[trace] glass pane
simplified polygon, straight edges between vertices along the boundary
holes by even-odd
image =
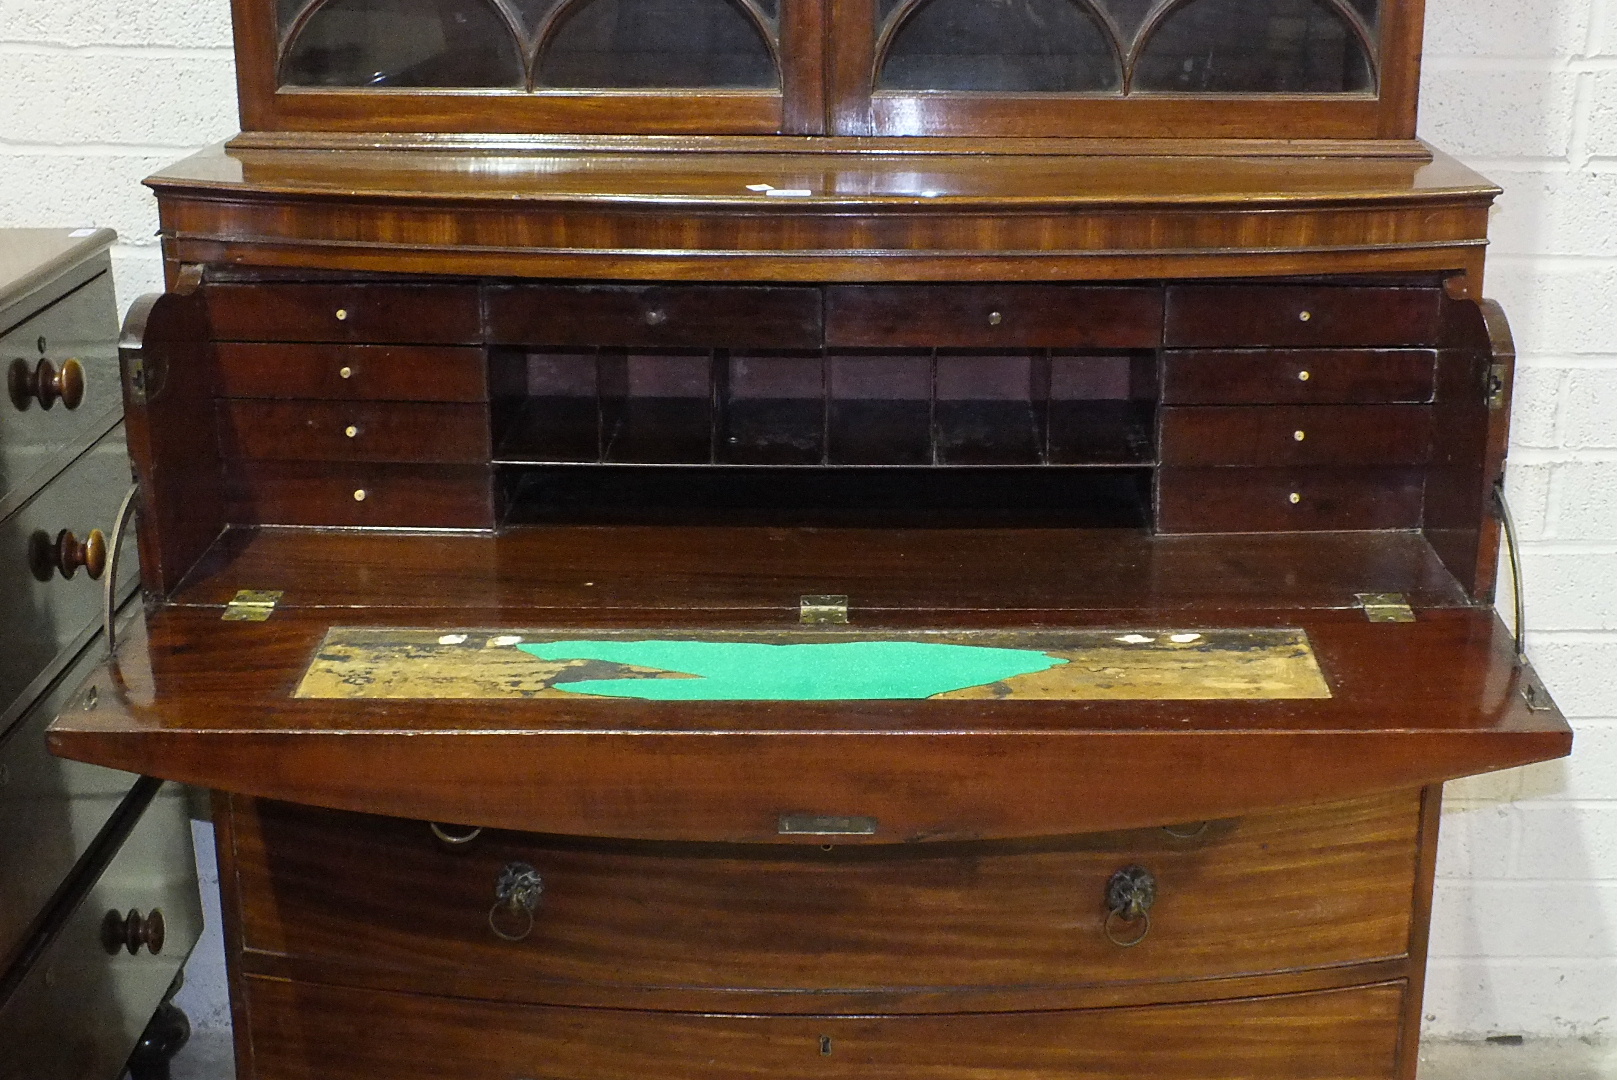
[[[1349,0],[1349,2],[1371,28],[1377,28],[1379,15],[1379,0]]]
[[[912,11],[896,31],[881,68],[877,89],[1019,92],[1086,92],[1116,90],[1122,85],[1118,66],[1109,36],[1091,11],[1073,0],[927,0]]]
[[[277,27],[278,35],[284,35],[296,18],[308,4],[310,0],[276,0],[277,20]]]
[[[1162,5],[1165,0],[1096,0],[1097,6],[1106,12],[1117,25],[1122,34],[1125,45],[1131,42],[1147,16],[1152,10]]]
[[[565,0],[505,0],[517,14],[519,24],[531,35],[538,29],[540,25]]]
[[[331,0],[310,18],[289,48],[283,66],[283,86],[460,87],[521,87],[524,83],[523,66],[516,43],[506,24],[484,0]]]
[[[773,88],[780,84],[768,43],[754,20],[730,0],[583,0],[562,17],[540,60],[537,83],[547,88]]]
[[[1371,90],[1371,70],[1360,40],[1337,10],[1318,0],[1193,0],[1166,17],[1146,42],[1134,74],[1133,90],[1201,93],[1329,93]]]

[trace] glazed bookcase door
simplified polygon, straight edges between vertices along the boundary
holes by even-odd
[[[1207,138],[1413,138],[1422,4],[1395,0],[840,0],[831,19],[833,129],[843,134]]]
[[[234,0],[244,130],[654,134],[817,133],[823,130],[821,63],[824,29],[819,0]]]

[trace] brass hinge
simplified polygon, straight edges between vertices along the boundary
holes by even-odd
[[[1489,409],[1495,411],[1504,408],[1505,398],[1507,367],[1505,363],[1496,362],[1488,365],[1485,388],[1485,400]]]
[[[848,595],[805,595],[800,598],[800,622],[804,624],[845,624],[849,623],[848,610]]]
[[[1404,594],[1394,593],[1361,593],[1356,596],[1366,615],[1368,621],[1375,623],[1406,623],[1416,621],[1415,615]]]
[[[279,590],[239,590],[227,604],[222,617],[222,621],[246,621],[263,622],[270,618],[284,593]]]

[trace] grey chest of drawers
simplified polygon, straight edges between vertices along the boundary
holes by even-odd
[[[60,711],[94,705],[69,699],[85,672],[106,655],[102,608],[108,581],[116,575],[114,607],[129,602],[137,579],[133,540],[115,561],[108,549],[120,501],[129,487],[117,359],[117,320],[109,258],[110,230],[0,230],[0,367],[7,385],[0,407],[0,1080],[111,1080],[121,1073],[200,933],[201,918],[188,821],[181,789],[130,774],[53,758],[45,748],[44,727]]]

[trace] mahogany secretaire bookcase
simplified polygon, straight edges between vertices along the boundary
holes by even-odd
[[[121,354],[147,605],[52,731],[58,753],[213,789],[241,1080],[1394,1080],[1414,1077],[1441,783],[1568,753],[1571,734],[1493,609],[1513,354],[1503,313],[1481,298],[1490,183],[1414,139],[1421,0],[234,0],[243,135],[156,175],[169,291],[134,306]]]

